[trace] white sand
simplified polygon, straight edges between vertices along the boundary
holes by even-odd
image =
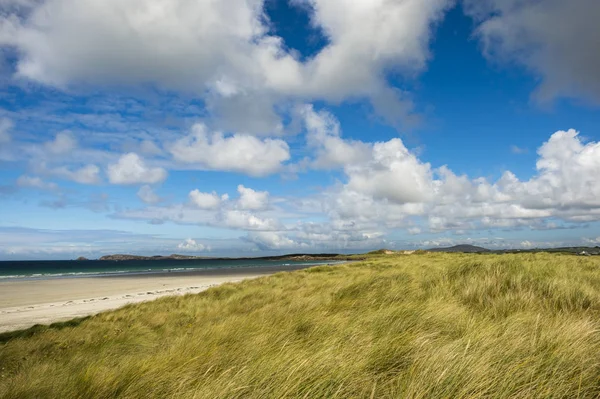
[[[213,286],[228,282],[235,282],[264,275],[266,274],[249,272],[244,274],[200,276],[157,276],[105,278],[79,278],[48,280],[16,281],[0,281],[0,332],[22,329],[38,324],[47,324],[95,314],[104,311],[121,307],[127,304],[146,301],[169,295],[181,295],[200,292]]]

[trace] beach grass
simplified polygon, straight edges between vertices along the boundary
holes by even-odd
[[[0,341],[0,398],[392,398],[600,398],[600,257],[582,257],[558,254],[518,254],[514,255],[421,253],[409,255],[375,254],[360,262],[335,266],[323,266],[216,287],[199,294],[165,298],[130,306],[57,327],[38,327],[34,332],[9,335]]]

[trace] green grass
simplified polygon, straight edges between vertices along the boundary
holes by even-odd
[[[600,396],[600,258],[545,254],[495,255],[422,254],[418,255],[375,255],[360,263],[329,267],[325,266],[217,287],[197,295],[159,299],[150,303],[133,305],[73,323],[11,336],[0,342],[0,398],[147,398],[390,398],[596,398]]]

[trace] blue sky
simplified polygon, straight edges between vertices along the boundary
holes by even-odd
[[[492,248],[522,248],[600,244],[600,56],[598,52],[600,5],[597,1],[439,0],[224,0],[219,2],[172,0],[6,0],[0,7],[0,259],[61,259],[117,253],[156,254],[181,253],[221,256],[262,255],[295,252],[359,252],[378,248],[409,249],[469,243]]]

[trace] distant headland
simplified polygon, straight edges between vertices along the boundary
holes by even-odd
[[[147,256],[124,254],[115,254],[102,256],[97,260],[104,261],[134,261],[189,260],[202,259],[207,260],[231,260],[235,259],[244,260],[250,259],[263,260],[271,260],[278,261],[282,260],[299,261],[326,261],[363,260],[365,255],[351,255],[331,253],[321,253],[319,254],[289,254],[277,256],[255,257],[214,257],[183,255],[179,254]],[[570,253],[580,255],[600,255],[600,247],[571,247],[549,248],[511,249],[492,250],[478,246],[463,244],[444,248],[440,247],[427,249],[421,252],[475,253],[501,254],[506,253],[536,253],[534,252]],[[366,255],[374,254],[408,254],[416,251],[396,251],[385,249],[370,252]],[[80,256],[77,260],[84,261],[89,259]]]

